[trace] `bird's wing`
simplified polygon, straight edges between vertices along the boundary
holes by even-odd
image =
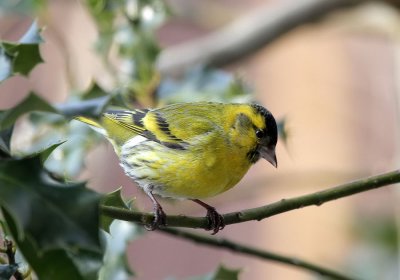
[[[137,109],[132,111],[124,110],[109,110],[103,114],[103,122],[108,124],[108,129],[113,126],[117,129],[121,129],[125,131],[130,133],[131,136],[135,135],[139,135],[147,129],[143,125],[142,120],[149,110],[147,109]]]
[[[110,110],[104,113],[101,122],[102,127],[104,127],[107,132],[108,138],[112,139],[119,145],[123,145],[127,141],[138,135],[142,135],[146,130],[141,122],[142,118],[146,115],[149,110],[147,109],[137,109],[132,111],[124,110]]]
[[[221,130],[220,123],[222,121],[221,114],[222,108],[214,104],[207,103],[184,103],[171,105],[152,111],[152,118],[157,120],[158,129],[157,130],[158,135],[162,135],[161,137],[167,141],[191,143],[197,139],[201,138],[206,134]]]
[[[209,132],[216,129],[216,123],[208,116],[213,115],[215,118],[215,113],[211,114],[210,108],[191,104],[176,104],[159,109],[153,110],[115,111],[109,111],[104,114],[104,123],[108,123],[107,130],[111,136],[113,131],[109,131],[114,127],[114,134],[118,129],[118,134],[122,136],[126,140],[135,135],[140,135],[148,139],[159,143],[167,147],[175,149],[184,149],[190,144],[191,140],[198,136]]]

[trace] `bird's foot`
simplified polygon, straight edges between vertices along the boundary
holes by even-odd
[[[209,222],[208,228],[205,230],[212,230],[212,235],[214,235],[224,228],[225,226],[224,220],[223,216],[218,213],[215,209],[214,207],[208,207],[207,209],[207,213],[206,217],[208,220],[208,224]]]
[[[147,224],[144,226],[146,230],[151,231],[153,231],[161,226],[166,226],[166,215],[161,206],[161,205],[158,204],[154,206],[154,217],[153,221],[149,224]]]
[[[212,230],[212,235],[214,235],[224,228],[225,224],[223,216],[218,213],[215,208],[209,205],[198,199],[192,199],[192,201],[200,205],[206,209],[207,209],[207,213],[206,217],[208,221],[208,226],[205,230]]]

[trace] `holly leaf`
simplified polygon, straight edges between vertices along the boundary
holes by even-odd
[[[133,223],[125,221],[118,220],[114,220],[110,227],[110,234],[106,234],[106,238],[107,242],[106,250],[104,258],[104,264],[99,274],[99,280],[115,279],[116,274],[119,280],[125,280],[131,279],[134,274],[130,268],[127,260],[126,251],[127,243],[135,239],[143,234],[143,228]]]
[[[6,42],[0,42],[0,82],[4,80],[13,75],[19,74],[27,76],[36,65],[44,61],[43,60],[40,54],[39,45],[42,41],[42,40],[39,34],[40,30],[36,22],[35,21],[21,39],[18,43]]]
[[[100,195],[86,188],[83,183],[66,184],[52,179],[42,165],[43,155],[39,154],[29,158],[0,160],[0,204],[6,224],[10,231],[21,252],[29,263],[40,279],[95,279],[102,263],[103,252],[99,237],[99,213]]]
[[[68,280],[72,279],[81,280],[97,280],[98,272],[102,264],[102,254],[95,252],[78,248],[69,247],[67,248],[56,248],[40,252],[37,251],[37,247],[34,241],[30,238],[21,238],[16,241],[19,250],[24,256],[25,260],[29,262],[29,266],[34,270],[36,275],[42,280]],[[12,234],[15,235],[17,230],[13,219],[3,207],[3,215]]]
[[[35,94],[31,92],[24,100],[14,107],[8,110],[0,111],[0,131],[10,128],[20,116],[26,113],[33,111],[42,111],[46,112],[57,113],[57,110],[46,101]]]
[[[134,275],[129,266],[126,255],[126,247],[128,242],[143,234],[143,228],[138,226],[135,224],[124,221],[117,220],[103,215],[101,217],[101,228],[107,232],[106,235],[107,245],[104,260],[104,264],[100,272],[99,280],[105,280],[112,279],[115,275],[119,276],[121,280],[125,279],[129,279]],[[101,204],[103,206],[111,206],[126,209],[130,209],[121,196],[121,187],[103,197]]]
[[[83,99],[84,100],[88,100],[102,97],[110,95],[97,84],[94,81],[88,90],[84,92]]]
[[[47,148],[42,151],[41,151],[37,153],[39,156],[41,160],[42,164],[47,160],[51,153],[61,145],[65,143],[67,141],[60,141],[62,142],[55,143],[51,145]]]
[[[20,238],[27,234],[34,239],[41,250],[47,250],[54,247],[68,246],[70,244],[81,247],[95,250],[99,250],[98,223],[100,195],[86,188],[83,183],[66,184],[53,180],[42,167],[41,155],[32,158],[14,159],[5,160],[0,162],[0,204],[14,217]],[[61,233],[63,239],[59,238]]]
[[[121,188],[120,188],[116,190],[110,193],[109,193],[102,198],[101,205],[104,206],[110,206],[117,207],[125,209],[130,209],[122,198],[121,193]],[[101,228],[107,232],[110,233],[110,226],[114,219],[105,215],[101,216],[100,224]]]
[[[10,157],[11,152],[10,149],[10,145],[13,128],[13,126],[10,127],[4,130],[0,130],[0,158],[5,158]]]
[[[216,272],[214,272],[212,276],[208,279],[211,280],[238,280],[239,278],[240,269],[229,269],[222,265],[220,265]]]
[[[5,158],[10,157],[11,153],[10,148],[10,143],[14,124],[19,117],[24,114],[33,111],[43,111],[48,112],[57,113],[57,110],[49,104],[49,103],[38,96],[31,92],[26,98],[13,108],[6,110],[0,111],[0,158]]]

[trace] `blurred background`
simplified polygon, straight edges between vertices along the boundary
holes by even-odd
[[[140,89],[147,94],[136,98],[146,106],[155,106],[176,101],[208,100],[246,102],[256,100],[270,110],[279,120],[283,120],[287,138],[277,145],[278,169],[261,161],[254,166],[236,188],[207,201],[222,213],[257,207],[280,200],[325,189],[345,182],[395,169],[400,165],[399,137],[400,51],[400,14],[396,1],[333,1],[324,8],[312,10],[312,5],[328,1],[253,0],[249,1],[207,0],[170,0],[141,9],[140,16],[149,19],[141,37],[126,31],[122,19],[113,17],[115,36],[107,42],[108,22],[102,22],[101,5],[112,1],[85,1],[52,0],[43,5],[36,1],[15,1],[0,5],[0,40],[16,41],[25,33],[35,18],[43,29],[40,51],[44,61],[26,77],[16,76],[8,79],[0,85],[0,109],[11,108],[33,91],[52,103],[62,103],[87,90],[95,83],[108,92],[129,88]],[[249,222],[229,226],[217,235],[263,249],[296,257],[364,279],[399,279],[400,193],[397,186],[390,186],[327,203],[319,207],[310,207],[281,214],[259,222]],[[128,261],[137,279],[183,279],[215,270],[220,263],[228,267],[241,269],[241,279],[317,279],[314,275],[296,268],[235,254],[227,251],[205,247],[158,232],[149,232],[131,242],[128,251]],[[98,139],[88,153],[82,170],[76,166],[62,166],[79,178],[88,180],[90,187],[103,193],[112,191],[122,185],[124,197],[135,198],[138,209],[151,211],[151,203],[122,171],[110,144]],[[163,205],[167,213],[203,216],[205,211],[189,202],[164,200]],[[139,57],[153,61],[161,74],[144,75],[145,85],[130,84],[133,73],[139,66]],[[23,149],[37,132],[21,122],[12,143],[14,150]],[[155,34],[155,42],[162,49],[153,48],[153,40],[146,47],[154,52],[147,56],[128,48],[124,51],[115,46],[132,46],[148,34]],[[229,57],[229,47],[235,48],[237,40],[258,31],[254,38],[270,38],[239,43],[257,46],[236,57]],[[113,1],[123,4],[121,9],[134,23],[137,1]],[[226,90],[235,76],[241,80],[239,94],[226,94]],[[207,54],[222,45],[224,49],[215,57],[208,58]],[[158,96],[155,102],[145,97],[155,92]],[[70,129],[85,129],[72,121]],[[285,18],[277,26],[272,25],[277,18]],[[261,31],[275,29],[276,35]],[[298,21],[289,28],[284,25]],[[202,68],[201,63],[211,67]]]

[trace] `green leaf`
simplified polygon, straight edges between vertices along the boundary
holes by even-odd
[[[65,184],[55,181],[42,169],[40,155],[35,157],[16,160],[12,159],[1,161],[0,166],[0,203],[15,219],[20,236],[29,235],[35,240],[41,250],[73,244],[80,247],[95,250],[99,250],[98,223],[98,207],[101,197],[96,193],[88,189],[81,183]]]
[[[102,254],[96,252],[75,248],[56,248],[40,252],[37,251],[37,247],[34,241],[30,238],[20,238],[16,242],[25,259],[29,262],[30,267],[34,270],[36,275],[42,280],[68,280],[72,279],[77,280],[97,280],[97,275],[99,270],[102,265]],[[6,210],[2,208],[4,217],[11,232],[15,235],[17,231],[14,220]]]
[[[213,274],[211,278],[208,279],[212,280],[238,280],[239,278],[240,269],[229,269],[222,265],[221,264],[217,271]]]
[[[5,220],[10,231],[21,252],[38,275],[40,279],[95,279],[102,262],[102,248],[99,237],[99,213],[100,195],[88,189],[81,183],[67,184],[54,181],[42,167],[41,155],[37,155],[31,158],[11,159],[0,161],[0,204]]]
[[[107,238],[107,246],[105,255],[104,260],[104,264],[100,272],[99,276],[99,280],[115,279],[117,274],[119,280],[127,280],[132,278],[133,273],[129,267],[126,255],[126,248],[128,243],[139,236],[143,234],[143,228],[133,223],[128,222],[119,220],[115,220],[111,225],[110,230],[110,234],[106,234]]]
[[[150,104],[159,82],[159,76],[155,66],[156,59],[160,51],[160,48],[154,35],[156,30],[164,21],[169,13],[164,0],[137,1],[89,0],[85,2],[99,30],[99,38],[96,48],[105,61],[109,63],[109,54],[112,46],[115,46],[119,60],[125,67],[118,69],[119,73],[116,75],[120,84],[120,93],[127,107],[134,101],[144,104]],[[151,11],[151,17],[146,15],[148,11]]]
[[[67,141],[60,141],[62,142],[55,143],[50,146],[42,151],[41,151],[38,153],[41,160],[42,164],[46,161],[52,152],[61,145]]]
[[[93,83],[89,89],[84,93],[83,99],[85,100],[97,98],[106,96],[109,94],[101,88],[97,83]]]
[[[55,151],[47,159],[45,163],[45,168],[55,174],[62,174],[65,179],[72,179],[77,177],[81,172],[84,165],[84,160],[87,154],[88,147],[91,146],[96,145],[98,136],[89,131],[88,128],[81,125],[77,122],[73,121],[67,126],[64,121],[63,126],[58,128],[56,125],[51,125],[52,129],[51,129],[36,139],[38,140],[32,144],[37,147],[42,147],[50,143],[54,142],[54,139],[69,139],[65,143],[55,149]],[[38,148],[32,149],[30,150],[38,150]]]
[[[2,220],[0,220],[0,231],[2,231],[3,236],[8,236],[10,235],[8,231],[8,229],[4,221]]]
[[[101,202],[101,205],[106,206],[110,206],[117,207],[125,209],[130,209],[122,198],[121,193],[121,188],[118,189],[104,196]],[[100,224],[102,229],[109,233],[110,231],[110,226],[114,219],[110,217],[103,215],[102,214]]]
[[[33,93],[30,93],[26,98],[13,108],[6,110],[0,111],[0,158],[7,158],[11,156],[10,145],[11,137],[13,132],[13,128],[14,124],[19,117],[24,114],[33,111],[42,111],[56,113],[56,109],[49,104],[49,103]]]
[[[12,126],[7,129],[3,130],[0,130],[0,158],[5,158],[10,157],[11,154],[10,147],[11,138],[13,130],[13,126]]]
[[[0,42],[0,82],[4,80],[13,75],[19,74],[27,76],[33,68],[39,63],[44,62],[40,54],[39,45],[42,41],[40,35],[39,36],[40,30],[36,22],[34,21],[29,29],[21,39],[18,43],[4,42]]]
[[[25,99],[16,106],[8,110],[0,111],[0,131],[10,128],[20,116],[26,113],[33,111],[43,111],[48,112],[57,113],[57,110],[48,103],[48,102],[31,92]]]
[[[12,276],[16,271],[18,267],[17,265],[10,265],[0,264],[0,279],[2,280],[6,280],[11,278]]]

